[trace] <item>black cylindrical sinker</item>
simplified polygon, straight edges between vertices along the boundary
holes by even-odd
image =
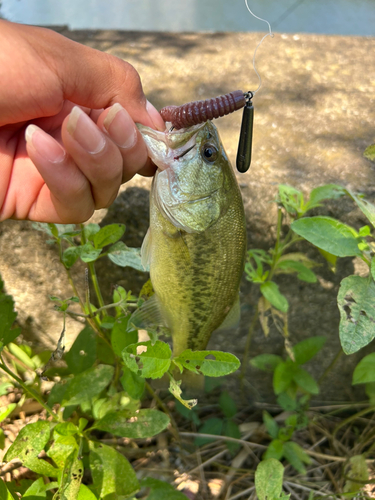
[[[245,108],[244,106],[238,149],[236,163],[237,170],[242,173],[245,173],[249,168],[251,163],[252,151],[253,124],[254,114],[254,108],[250,98],[246,103]]]

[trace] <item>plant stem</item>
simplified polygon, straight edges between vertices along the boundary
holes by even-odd
[[[39,395],[25,384],[22,380],[9,370],[3,362],[0,363],[0,368],[4,371],[11,377],[22,387],[24,391],[30,394],[32,398],[36,400],[53,418],[56,422],[58,419],[56,415],[49,406],[47,406]]]
[[[105,305],[101,292],[98,281],[96,272],[95,267],[93,262],[88,262],[88,267],[90,274],[91,279],[94,287],[95,293],[100,307],[102,310],[105,306]]]
[[[318,384],[320,385],[321,383],[328,374],[334,367],[340,358],[343,353],[344,353],[342,348],[340,348],[340,349],[334,358],[329,365],[325,370],[318,380]]]
[[[145,385],[147,390],[150,394],[155,400],[161,409],[169,416],[171,423],[171,431],[177,441],[180,441],[180,437],[178,429],[178,427],[173,416],[168,408],[154,390],[148,382],[146,380]]]
[[[277,229],[276,242],[273,254],[271,268],[267,281],[271,281],[272,278],[277,265],[278,260],[280,256],[279,254],[280,252],[280,239],[281,235],[282,215],[282,211],[280,207],[278,207]]]

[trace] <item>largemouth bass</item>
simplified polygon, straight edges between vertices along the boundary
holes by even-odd
[[[216,127],[209,121],[203,124],[172,132],[159,132],[142,125],[138,125],[147,146],[149,155],[158,168],[153,181],[150,196],[150,227],[142,246],[142,263],[149,267],[151,280],[155,293],[135,315],[145,327],[151,324],[163,324],[170,329],[173,341],[173,352],[176,356],[186,349],[199,350],[205,349],[212,333],[222,325],[229,326],[239,320],[239,287],[244,265],[246,246],[246,234],[244,210],[240,191],[232,168],[220,140]]]

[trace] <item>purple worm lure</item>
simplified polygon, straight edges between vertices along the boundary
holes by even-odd
[[[210,99],[195,101],[184,104],[180,106],[167,106],[161,109],[160,113],[164,121],[172,123],[172,128],[178,129],[190,127],[207,121],[227,115],[244,107],[236,164],[238,172],[244,173],[249,169],[251,161],[252,137],[254,109],[252,104],[253,92],[236,91]]]

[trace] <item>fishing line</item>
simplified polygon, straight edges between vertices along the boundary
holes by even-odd
[[[257,51],[260,46],[263,42],[265,38],[269,36],[272,38],[275,36],[273,35],[270,23],[266,20],[254,14],[250,8],[248,4],[248,0],[245,0],[245,4],[247,9],[252,16],[257,19],[261,21],[267,23],[269,32],[265,35],[263,37],[258,44],[255,49],[253,57],[253,68],[257,76],[258,76],[259,82],[258,88],[254,91],[252,92],[254,96],[255,95],[261,87],[262,83],[262,81],[261,77],[256,68],[255,61]]]

